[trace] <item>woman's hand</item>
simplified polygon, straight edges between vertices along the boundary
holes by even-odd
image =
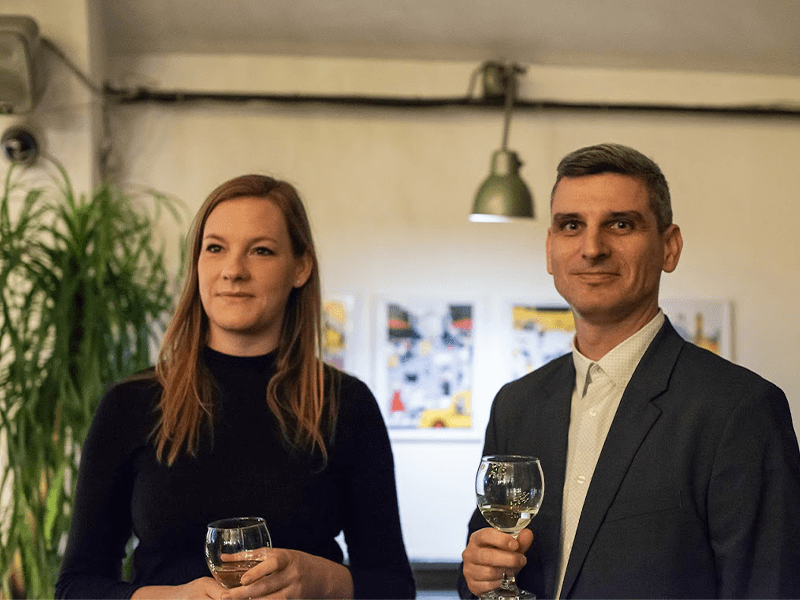
[[[504,573],[517,573],[526,563],[526,558],[524,554],[530,546],[533,540],[533,533],[527,529],[522,530],[517,539],[510,535],[489,527],[475,531],[470,537],[468,544],[462,554],[464,578],[471,592],[477,596],[497,588],[500,584]]]
[[[300,551],[276,548],[268,552],[267,558],[242,575],[242,586],[225,591],[223,598],[250,599],[263,598],[280,598],[295,599],[300,598],[333,599],[352,598],[353,594],[352,578],[348,569],[344,565]]]
[[[184,599],[188,600],[201,599],[218,599],[228,590],[211,577],[202,577],[182,585],[174,586],[147,586],[137,589],[131,597],[132,600],[141,599]]]

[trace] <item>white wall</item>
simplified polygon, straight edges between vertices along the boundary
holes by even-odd
[[[360,302],[356,372],[376,389],[370,350],[372,303],[378,295],[470,296],[481,301],[475,380],[476,434],[471,442],[394,442],[403,525],[409,553],[416,560],[458,561],[465,541],[466,522],[473,506],[473,480],[492,396],[507,378],[500,329],[504,299],[555,298],[544,257],[549,193],[558,159],[579,146],[608,140],[630,144],[657,159],[673,191],[675,217],[684,232],[685,250],[677,272],[665,277],[662,296],[673,298],[718,298],[732,301],[735,360],[779,384],[790,398],[796,426],[800,425],[800,383],[796,374],[800,352],[800,332],[794,303],[800,289],[800,249],[797,241],[800,138],[800,119],[558,111],[515,113],[509,142],[526,163],[522,171],[536,198],[539,220],[524,224],[472,224],[466,218],[474,191],[488,172],[490,154],[501,143],[502,119],[500,112],[463,109],[410,110],[252,104],[244,106],[207,103],[201,105],[120,107],[113,112],[114,153],[126,179],[154,186],[184,199],[191,214],[213,187],[229,177],[252,171],[276,175],[295,183],[306,200],[315,229],[326,292],[356,294]],[[465,94],[472,63],[414,63],[245,57],[154,56],[116,59],[110,71],[120,84],[146,83],[156,88],[258,92],[359,93],[432,97]],[[712,103],[799,100],[800,81],[791,78],[530,68],[521,88],[524,98]]]
[[[732,301],[735,359],[779,384],[789,396],[797,429],[800,424],[800,332],[794,304],[800,288],[800,249],[797,241],[800,138],[800,120],[793,118],[704,117],[674,114],[549,112],[516,112],[509,142],[526,163],[522,171],[535,196],[540,219],[527,224],[470,224],[466,219],[473,193],[488,171],[490,154],[500,143],[503,116],[498,112],[463,109],[409,110],[254,104],[245,105],[121,106],[111,111],[113,164],[127,181],[151,186],[184,199],[191,215],[209,191],[224,179],[254,170],[294,181],[305,198],[315,227],[326,291],[356,294],[361,302],[354,371],[374,387],[374,366],[370,358],[372,300],[376,295],[428,294],[476,297],[482,301],[474,389],[476,424],[472,441],[394,443],[402,521],[410,555],[417,560],[458,561],[473,503],[472,481],[481,449],[482,432],[493,394],[506,379],[501,328],[503,300],[555,297],[544,259],[548,196],[559,157],[580,146],[606,140],[629,144],[654,157],[664,169],[673,192],[675,214],[686,243],[679,270],[664,279],[663,297],[718,298]],[[144,84],[165,89],[402,95],[427,97],[464,95],[474,64],[454,63],[329,60],[276,57],[155,56],[114,58],[108,66],[112,81],[119,85]],[[521,83],[521,96],[531,99],[681,103],[800,102],[800,78],[545,68],[533,65]],[[67,166],[78,189],[87,189],[96,166],[97,100],[51,55],[46,59],[50,82],[39,108],[25,119],[42,131],[47,149]],[[56,41],[80,66],[92,72],[103,70],[102,37],[96,29],[94,3],[82,0],[4,0],[2,12],[34,15],[46,35]],[[183,236],[185,225],[166,232],[175,239]],[[21,118],[0,117],[0,128]]]
[[[99,135],[100,99],[92,94],[59,58],[42,44],[40,58],[46,81],[41,98],[32,112],[22,115],[0,115],[0,132],[13,125],[22,124],[32,128],[43,151],[56,157],[65,166],[77,191],[86,191],[95,180],[96,170],[95,149]],[[0,10],[5,15],[25,15],[33,18],[38,24],[41,36],[52,40],[78,68],[98,82],[103,80],[96,71],[102,67],[98,60],[103,48],[103,39],[92,35],[97,0],[3,0]],[[30,175],[45,179],[45,171],[34,170]],[[5,175],[8,164],[4,159],[0,165],[0,172]]]

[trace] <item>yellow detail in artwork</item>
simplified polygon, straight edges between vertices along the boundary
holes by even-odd
[[[471,390],[466,390],[453,395],[451,403],[446,409],[429,409],[423,412],[419,425],[420,428],[466,428],[471,427],[472,423],[471,398]]]

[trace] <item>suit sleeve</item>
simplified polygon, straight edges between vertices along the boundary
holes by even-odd
[[[743,399],[730,416],[716,454],[708,495],[709,532],[715,555],[719,585],[719,597],[729,598],[738,597],[800,598],[800,454],[786,397],[778,388],[761,380],[755,383],[741,382]]]
[[[497,454],[501,454],[504,447],[498,439],[502,434],[503,429],[499,426],[498,407],[502,402],[502,398],[505,387],[498,392],[492,405],[490,416],[485,435],[484,444],[482,455]],[[478,530],[489,526],[480,512],[476,507],[468,523],[467,542],[473,533]],[[467,599],[473,599],[477,597],[468,589],[463,572],[463,561],[459,567],[457,586],[457,590],[460,598]]]

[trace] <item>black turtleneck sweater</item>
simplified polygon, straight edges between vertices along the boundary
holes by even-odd
[[[212,438],[205,436],[196,457],[182,456],[170,468],[156,459],[152,436],[161,389],[153,377],[136,377],[116,385],[102,398],[83,448],[68,544],[56,590],[57,598],[129,598],[137,588],[147,585],[178,585],[210,574],[203,557],[206,525],[216,519],[239,516],[260,516],[266,519],[274,547],[296,549],[342,563],[343,555],[335,537],[344,530],[355,598],[414,598],[414,582],[402,539],[397,504],[392,452],[383,419],[373,395],[359,379],[341,374],[337,426],[327,465],[321,470],[310,458],[287,447],[266,404],[266,387],[274,369],[274,354],[258,357],[231,357],[206,348],[205,361],[220,389]],[[131,533],[138,538],[132,583],[121,580],[121,564]]]

